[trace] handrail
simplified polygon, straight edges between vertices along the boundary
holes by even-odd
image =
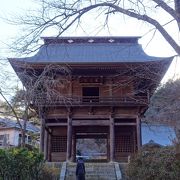
[[[148,100],[147,96],[123,96],[125,97],[117,96],[104,96],[106,97],[98,96],[60,96],[62,97],[54,96],[46,96],[41,94],[41,96],[36,96],[33,100],[34,104],[44,104],[48,103],[50,105],[57,104],[62,105],[66,104],[75,105],[88,105],[92,104],[97,105],[107,105],[125,103],[129,103],[144,104],[148,104]]]

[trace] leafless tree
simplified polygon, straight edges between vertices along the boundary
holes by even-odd
[[[41,126],[44,125],[43,120],[43,108],[51,106],[55,105],[53,104],[60,101],[64,103],[68,103],[69,99],[64,95],[62,95],[61,90],[64,86],[64,85],[68,83],[70,75],[70,70],[66,67],[55,65],[47,65],[42,69],[39,71],[26,63],[23,63],[20,68],[16,71],[18,76],[21,80],[23,85],[23,90],[21,94],[21,101],[23,101],[23,113],[22,118],[24,122],[23,124],[22,131],[22,143],[24,146],[25,142],[25,135],[26,125],[29,120],[31,115],[30,112],[33,109],[31,108],[35,109],[38,115],[41,120]]]
[[[29,12],[25,15],[8,21],[16,25],[22,25],[25,31],[21,36],[16,42],[15,49],[21,52],[26,52],[28,53],[36,50],[39,39],[42,33],[46,31],[47,29],[54,28],[58,30],[57,36],[61,35],[69,29],[76,26],[81,26],[81,21],[86,21],[85,15],[93,12],[92,14],[97,17],[104,16],[104,27],[108,27],[109,19],[116,14],[122,14],[141,21],[146,22],[152,26],[155,33],[158,30],[165,39],[171,46],[179,57],[180,53],[180,48],[178,38],[174,38],[172,34],[169,34],[166,25],[167,25],[173,22],[177,22],[177,30],[180,30],[180,4],[179,0],[175,0],[171,1],[167,0],[163,1],[164,0],[126,0],[81,0],[39,0],[40,9]],[[24,82],[28,82],[30,84],[25,84],[25,89],[27,90],[28,96],[26,97],[32,97],[26,101],[31,103],[33,98],[34,103],[40,107],[41,105],[37,99],[46,97],[46,102],[51,103],[54,97],[65,100],[67,103],[68,99],[64,97],[60,94],[57,96],[53,96],[58,93],[54,90],[57,88],[49,88],[47,87],[57,86],[57,81],[54,85],[54,78],[48,78],[52,76],[52,72],[47,76],[47,72],[44,68],[44,73],[37,77],[35,71],[31,70],[32,73],[30,77],[28,73],[20,72],[19,76]],[[154,16],[155,13],[159,13],[160,9],[164,11],[172,18],[163,23],[158,20],[158,15]],[[140,77],[140,74],[135,74]],[[148,79],[145,76],[144,79]],[[127,85],[127,82],[123,83]],[[130,78],[128,81],[131,82]],[[150,31],[152,29],[150,26]],[[34,88],[27,88],[32,87]]]
[[[62,101],[67,104],[70,99],[62,95],[60,91],[63,87],[69,80],[70,73],[69,68],[56,65],[57,66],[51,65],[47,65],[40,71],[36,70],[25,63],[17,70],[17,75],[21,80],[23,84],[19,90],[16,89],[16,83],[14,83],[13,87],[7,91],[8,88],[3,79],[4,75],[7,81],[12,75],[3,71],[2,77],[3,75],[2,80],[0,88],[0,95],[3,99],[6,105],[6,110],[3,110],[3,116],[13,116],[17,122],[20,128],[21,132],[21,146],[25,147],[25,139],[27,122],[29,121],[38,114],[40,118],[42,115],[42,108],[48,104],[49,105],[53,104],[58,101]],[[14,92],[18,92],[15,95]]]
[[[151,25],[150,30],[151,31],[153,26],[154,32],[158,31],[172,47],[178,56],[180,54],[180,50],[179,41],[178,37],[173,38],[173,34],[169,34],[166,26],[173,22],[177,22],[177,31],[180,31],[180,0],[174,0],[171,1],[167,0],[117,0],[55,0],[39,0],[40,8],[31,12],[24,16],[18,17],[8,21],[18,25],[22,25],[26,33],[23,35],[21,37],[16,43],[17,46],[15,48],[24,52],[31,52],[34,46],[33,45],[38,43],[39,37],[43,32],[50,28],[56,28],[58,32],[57,36],[59,36],[72,27],[81,26],[81,22],[86,21],[85,15],[94,12],[91,14],[97,17],[104,16],[104,27],[108,27],[108,24],[110,20],[110,16],[112,17],[117,14],[121,14],[147,23]],[[165,22],[161,22],[158,20],[159,12],[164,11],[170,18]]]
[[[64,98],[66,98],[66,97],[62,95],[60,89],[65,86],[68,82],[70,76],[70,72],[68,68],[64,66],[54,65],[46,65],[42,70],[38,72],[39,71],[35,69],[26,63],[22,64],[23,70],[17,71],[18,76],[21,80],[23,84],[26,91],[26,95],[24,97],[28,98],[26,101],[35,105],[39,107],[44,105],[46,102],[46,104],[50,104],[55,101],[58,100],[63,100],[67,102],[69,100]],[[45,103],[44,104],[40,104],[43,103]]]
[[[23,127],[22,126],[21,119],[18,114],[18,113],[15,108],[11,102],[11,98],[14,94],[16,88],[16,83],[14,83],[14,85],[9,84],[11,83],[6,83],[14,80],[13,75],[14,77],[14,73],[10,73],[10,72],[7,67],[7,63],[8,61],[4,58],[0,58],[0,66],[1,70],[0,75],[0,96],[4,103],[2,103],[2,107],[1,108],[3,109],[1,113],[1,116],[5,117],[7,116],[11,116],[11,115],[16,119],[17,123],[19,126],[22,132]]]

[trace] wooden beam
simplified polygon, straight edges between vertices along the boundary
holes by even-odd
[[[101,126],[108,126],[109,124],[109,120],[73,120],[72,123],[73,126],[86,126],[90,125]]]
[[[68,117],[65,115],[63,115],[59,113],[54,113],[47,116],[48,119],[57,119],[55,118],[60,119],[66,119]]]
[[[135,115],[131,114],[118,114],[120,115],[116,115],[113,117],[118,119],[131,118],[129,119],[133,118],[131,119],[136,119],[137,115],[133,114]]]
[[[88,134],[90,135],[77,135],[77,137],[76,135],[77,139],[82,139],[86,138],[91,139],[102,139],[100,138],[105,139],[106,139],[107,136],[103,135],[94,135]]]
[[[115,123],[116,126],[136,126],[136,123]]]
[[[72,119],[108,119],[107,116],[108,115],[91,115],[88,114],[84,115],[74,115],[73,114]]]
[[[108,119],[107,116],[108,115],[92,115],[86,114],[88,115],[74,115],[73,114],[72,119],[99,119],[97,118],[102,119]],[[118,119],[131,118],[129,119],[133,118],[131,119],[136,119],[137,115],[135,114],[120,114],[116,115],[115,113],[114,118],[115,120],[116,118]]]
[[[50,127],[51,126],[67,126],[68,123],[46,123],[46,126]]]
[[[93,135],[94,137],[100,135],[106,136],[108,134],[104,132],[97,132],[99,133],[93,132],[81,132],[83,133],[79,132],[75,134],[78,136],[79,135],[85,136],[88,135]]]
[[[110,130],[110,161],[113,162],[114,160],[114,119],[111,115],[110,118],[110,124],[109,122]]]
[[[67,134],[67,153],[66,160],[69,161],[70,161],[71,156],[72,144],[72,119],[69,115],[68,117],[68,121]]]

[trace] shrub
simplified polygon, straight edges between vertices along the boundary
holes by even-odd
[[[36,149],[32,150],[28,150],[27,148],[13,148],[9,149],[0,149],[0,180],[38,180],[41,174],[43,166],[43,155],[40,153]]]
[[[178,180],[180,176],[180,160],[176,158],[176,152],[174,148],[172,147],[162,147],[164,148],[155,149],[147,151],[148,150],[143,150],[141,151],[133,157],[131,159],[127,169],[127,175],[130,180]]]
[[[51,167],[44,165],[44,167],[43,167],[41,175],[40,180],[59,180],[60,172],[60,166],[59,168],[57,167]]]

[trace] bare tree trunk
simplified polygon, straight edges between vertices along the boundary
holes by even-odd
[[[177,14],[178,18],[177,23],[178,23],[179,31],[180,29],[180,0],[174,0],[175,4],[175,10]]]
[[[26,141],[26,130],[27,122],[27,118],[24,118],[23,120],[23,124],[22,137],[22,142],[21,146],[24,147],[25,147]]]
[[[0,94],[6,102],[8,106],[9,106],[13,113],[17,121],[18,126],[19,125],[21,133],[21,140],[19,145],[22,147],[23,145],[23,140],[25,137],[24,127],[23,126],[25,125],[22,126],[21,122],[15,110],[8,100],[6,98],[0,90]],[[25,128],[26,130],[26,125]]]

